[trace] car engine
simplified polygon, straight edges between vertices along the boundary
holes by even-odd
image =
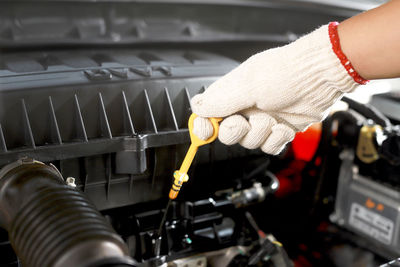
[[[151,266],[186,267],[197,266],[372,266],[382,264],[399,256],[400,246],[398,235],[400,228],[398,181],[400,131],[392,111],[385,111],[387,101],[398,107],[398,95],[392,93],[375,96],[370,106],[345,97],[349,109],[331,114],[320,126],[299,134],[282,155],[273,157],[256,150],[247,150],[239,146],[225,146],[217,141],[201,148],[189,172],[190,179],[169,209],[165,209],[174,171],[183,160],[190,141],[187,123],[191,114],[190,99],[252,54],[262,50],[287,43],[329,21],[340,21],[377,5],[376,1],[253,0],[205,1],[67,1],[18,1],[0,1],[0,186],[0,266],[48,267]],[[156,233],[165,211],[167,216],[159,238]],[[366,265],[353,264],[367,261]]]

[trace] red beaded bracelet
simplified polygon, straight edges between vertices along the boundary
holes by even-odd
[[[354,68],[346,56],[343,52],[340,45],[340,41],[337,28],[339,24],[338,22],[331,22],[328,27],[329,29],[329,35],[332,46],[332,48],[334,52],[339,59],[341,63],[344,67],[348,73],[353,79],[356,82],[360,84],[365,84],[370,81],[363,78],[362,78]]]

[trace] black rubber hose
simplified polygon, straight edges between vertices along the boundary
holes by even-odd
[[[353,100],[347,97],[342,97],[342,101],[348,104],[350,108],[354,110],[364,116],[374,121],[378,124],[385,128],[391,126],[391,123],[389,119],[382,113],[379,110],[372,106],[368,104],[363,104]]]
[[[106,220],[88,200],[83,193],[67,185],[56,168],[36,161],[24,159],[6,166],[0,172],[0,225],[8,231],[10,242],[24,267],[65,267],[134,266],[132,261],[128,256],[128,250],[122,239],[114,231]]]

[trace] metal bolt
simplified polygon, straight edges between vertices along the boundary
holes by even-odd
[[[71,177],[67,177],[66,180],[67,185],[72,187],[75,188],[76,186],[75,182],[75,178]]]
[[[353,165],[352,169],[354,175],[355,174],[359,173],[359,169],[358,166],[354,165]]]
[[[338,221],[338,217],[337,214],[333,213],[329,216],[329,218],[332,223],[336,223]]]

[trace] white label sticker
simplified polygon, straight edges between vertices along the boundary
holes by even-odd
[[[387,245],[391,244],[394,226],[394,222],[391,220],[356,203],[353,203],[351,207],[350,217],[349,220],[349,224],[358,230],[370,236]]]

